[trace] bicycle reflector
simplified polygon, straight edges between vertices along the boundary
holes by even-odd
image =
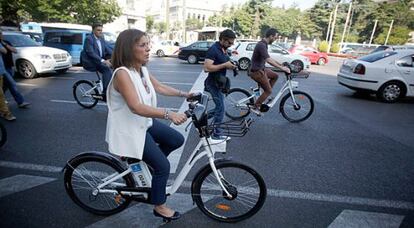
[[[217,203],[216,208],[224,211],[230,211],[231,209],[231,207],[225,204],[218,204]]]

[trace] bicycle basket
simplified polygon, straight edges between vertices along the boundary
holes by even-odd
[[[250,118],[247,119],[243,118],[244,119],[236,120],[232,120],[220,123],[212,124],[208,125],[207,129],[211,132],[212,132],[214,128],[219,128],[223,130],[223,134],[227,136],[236,137],[243,137],[249,130],[250,125],[252,124],[253,120]]]

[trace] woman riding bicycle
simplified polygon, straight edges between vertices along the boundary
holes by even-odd
[[[153,169],[151,196],[151,203],[155,205],[153,212],[155,216],[170,220],[174,220],[180,218],[180,213],[174,211],[166,206],[166,186],[170,170],[170,165],[167,157],[169,153],[180,147],[184,142],[184,138],[180,133],[156,119],[167,119],[178,125],[184,123],[187,119],[185,114],[173,112],[163,108],[157,108],[156,92],[168,96],[190,97],[190,94],[160,83],[154,76],[149,73],[145,65],[149,61],[150,43],[146,34],[140,30],[128,29],[119,34],[112,57],[112,63],[115,70],[112,79],[108,85],[107,94],[108,115],[106,137],[110,152],[120,156],[141,159]]]

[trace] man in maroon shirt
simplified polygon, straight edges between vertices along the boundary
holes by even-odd
[[[253,112],[260,116],[261,112],[258,110],[263,110],[261,108],[262,104],[266,99],[272,93],[272,89],[278,78],[277,74],[271,70],[265,68],[265,64],[267,63],[284,71],[290,74],[290,69],[284,66],[280,63],[270,57],[268,53],[268,44],[272,44],[276,40],[277,34],[277,29],[271,28],[266,31],[265,38],[258,42],[254,50],[252,57],[250,72],[249,73],[251,78],[257,82],[263,90],[263,92],[260,97],[256,100],[255,105],[251,107]]]

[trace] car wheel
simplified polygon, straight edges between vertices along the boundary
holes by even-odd
[[[250,60],[246,58],[243,58],[239,60],[239,69],[242,70],[247,70],[250,65]]]
[[[194,64],[198,63],[198,59],[196,55],[192,54],[190,54],[187,58],[188,63],[193,64]]]
[[[377,93],[377,97],[383,101],[388,103],[392,103],[397,101],[399,98],[404,96],[405,94],[405,89],[404,85],[400,82],[396,81],[386,82],[383,86],[381,86]]]
[[[31,62],[30,62],[26,60],[20,60],[17,64],[18,73],[23,77],[27,79],[31,79],[35,77],[37,74],[36,70]]]
[[[299,72],[303,70],[304,68],[304,63],[302,61],[298,60],[295,60],[291,62],[291,66],[292,65],[296,68],[292,70],[294,71],[292,72]]]
[[[66,73],[67,72],[69,68],[65,68],[67,69],[62,69],[56,70],[57,73],[62,74]]]
[[[318,65],[325,65],[326,64],[326,60],[323,58],[319,58],[319,60],[317,62]]]
[[[164,51],[162,50],[158,50],[156,53],[158,57],[164,57],[165,55]]]

